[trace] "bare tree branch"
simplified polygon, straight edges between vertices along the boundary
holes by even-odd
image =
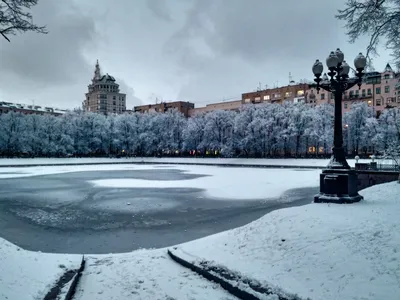
[[[19,32],[24,32],[31,31],[39,33],[46,34],[47,31],[45,26],[39,26],[34,24],[32,16],[29,12],[30,8],[38,4],[38,0],[0,0],[0,33],[6,40],[10,42],[10,40],[7,35],[15,35]]]
[[[381,38],[385,40],[383,44],[385,48],[391,50],[391,54],[398,69],[400,66],[400,0],[348,0],[345,5],[344,9],[338,11],[337,18],[346,22],[345,26],[347,34],[349,38],[349,42],[353,43],[362,36],[370,36],[370,40],[366,50],[369,63],[371,62],[373,56],[378,56],[377,48],[381,43]]]

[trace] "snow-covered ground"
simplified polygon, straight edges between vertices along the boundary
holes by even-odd
[[[299,295],[313,299],[337,300],[342,299],[353,300],[399,299],[400,291],[400,183],[395,182],[374,186],[361,192],[366,199],[360,203],[349,205],[325,204],[313,204],[274,211],[260,219],[242,227],[178,246],[178,251],[185,254],[193,261],[208,260],[237,272],[248,277]]]
[[[116,162],[120,163],[127,162],[137,162],[160,163],[176,163],[199,164],[209,163],[216,164],[239,164],[243,165],[250,164],[296,166],[327,166],[329,159],[270,159],[222,158],[173,158],[167,157],[163,158],[141,157],[135,158],[122,158],[118,159],[114,158],[36,158],[32,159],[26,158],[16,158],[10,159],[4,158],[0,158],[0,165],[19,165],[42,164],[74,164],[81,163],[79,164],[92,163],[109,163]],[[347,160],[351,166],[354,166],[356,160],[352,159]],[[358,162],[371,162],[371,159],[362,159]]]
[[[26,251],[0,238],[0,299],[17,300],[22,300],[43,299],[46,294],[53,286],[62,274],[67,270],[78,269],[80,265],[82,257],[78,255],[61,255]]]
[[[139,299],[152,299],[156,300],[175,299],[187,299],[200,300],[212,299],[231,300],[236,299],[223,290],[219,285],[209,282],[185,268],[178,265],[167,257],[166,248],[157,250],[141,250],[126,254],[99,255],[86,258],[86,267],[79,284],[74,299],[118,300]],[[0,238],[0,300],[41,300],[54,285],[66,270],[78,269],[82,258],[80,255],[52,254],[32,252],[24,250]]]

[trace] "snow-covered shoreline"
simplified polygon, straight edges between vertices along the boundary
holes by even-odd
[[[80,164],[111,163],[138,163],[142,162],[149,163],[171,163],[194,164],[227,164],[250,165],[259,165],[304,166],[313,166],[324,167],[328,165],[330,159],[279,159],[231,158],[215,158],[175,157],[165,157],[161,158],[149,157],[138,157],[134,158],[130,157],[130,158],[61,158],[0,158],[0,166],[36,165]],[[349,159],[348,161],[350,165],[354,167],[355,163],[355,159]],[[371,162],[371,159],[362,159],[358,162]]]

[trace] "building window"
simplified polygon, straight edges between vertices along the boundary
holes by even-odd
[[[376,104],[377,106],[381,106],[381,99],[377,99],[376,102]]]
[[[381,94],[381,89],[382,88],[378,87],[376,89],[376,94]]]
[[[389,74],[385,74],[384,77],[384,79],[390,79],[390,75]]]
[[[250,98],[246,98],[245,101],[245,103],[250,103],[251,102]]]
[[[367,93],[368,95],[372,95],[372,90],[369,88],[368,87]]]
[[[261,101],[261,97],[255,97],[255,102],[260,102]]]
[[[354,91],[350,91],[349,93],[349,97],[350,99],[354,97]]]
[[[297,96],[303,96],[304,94],[304,90],[298,90],[297,92]]]
[[[113,96],[113,100],[116,100],[116,96]]]
[[[359,96],[359,90],[358,89],[356,90],[355,91],[356,98],[360,97]]]
[[[334,94],[332,93],[330,93],[330,99],[334,99]]]
[[[385,86],[385,93],[389,93],[390,91],[390,86]]]
[[[293,92],[285,92],[285,98],[291,97],[292,93]]]
[[[116,105],[116,101],[113,101],[113,105],[115,106]]]
[[[262,98],[265,100],[270,100],[270,95],[266,95]]]
[[[362,89],[362,97],[365,97],[366,96],[366,92],[365,89]]]
[[[324,100],[325,98],[325,93],[321,93],[321,100]]]
[[[348,103],[344,103],[344,108],[347,109],[348,107]]]

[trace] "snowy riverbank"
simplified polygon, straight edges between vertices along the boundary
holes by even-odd
[[[353,299],[373,300],[380,299],[398,299],[400,292],[400,226],[398,221],[400,213],[400,183],[395,182],[372,187],[360,192],[366,198],[362,202],[350,205],[313,204],[274,211],[258,220],[242,227],[179,246],[178,250],[186,254],[193,261],[198,262],[203,260],[212,261],[217,265],[226,267],[247,277],[269,285],[277,286],[288,292],[296,293],[300,296],[326,300]]]

